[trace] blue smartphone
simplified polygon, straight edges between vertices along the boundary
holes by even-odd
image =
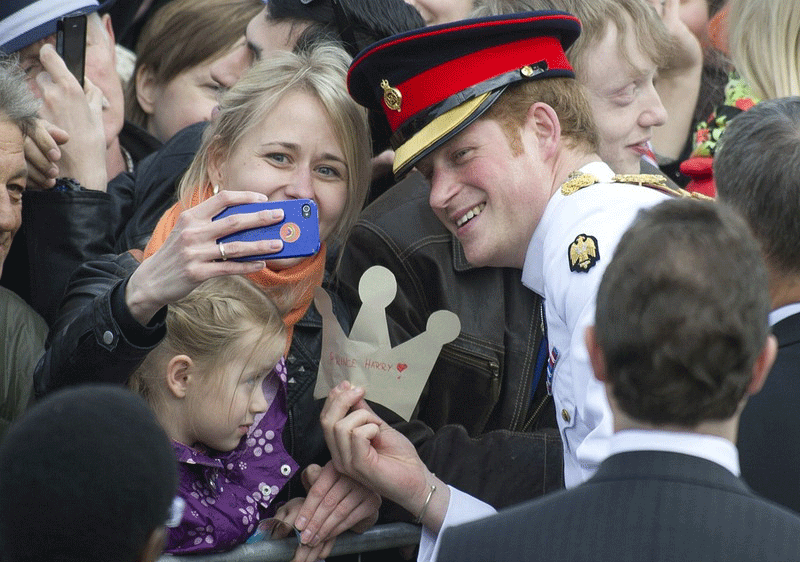
[[[236,261],[250,261],[310,256],[316,254],[320,248],[318,212],[315,202],[309,199],[291,200],[237,205],[226,208],[211,220],[217,220],[233,214],[256,212],[266,209],[273,209],[280,208],[284,210],[284,218],[282,222],[268,226],[243,230],[218,239],[217,243],[226,243],[236,241],[254,241],[270,239],[282,239],[284,248],[279,252],[272,254],[248,256],[237,258],[230,258]]]

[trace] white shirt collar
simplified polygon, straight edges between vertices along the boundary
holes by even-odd
[[[737,477],[741,474],[737,449],[733,443],[725,438],[703,434],[653,430],[628,429],[616,432],[612,436],[610,445],[611,455],[624,452],[649,450],[681,453],[705,459],[718,464],[727,469]]]
[[[779,322],[790,316],[800,313],[800,302],[796,303],[792,303],[781,307],[770,312],[768,319],[770,327],[775,326]]]

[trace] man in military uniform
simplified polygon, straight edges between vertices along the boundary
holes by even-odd
[[[372,45],[353,62],[348,80],[352,96],[364,106],[383,113],[393,133],[394,171],[399,178],[416,167],[431,183],[429,202],[436,217],[459,239],[470,265],[521,268],[523,284],[544,297],[549,346],[549,385],[555,401],[561,437],[564,443],[565,481],[569,487],[587,478],[607,453],[607,442],[611,432],[611,415],[600,384],[594,380],[583,340],[584,329],[592,320],[596,288],[618,239],[640,210],[668,197],[662,180],[653,176],[616,176],[597,154],[597,133],[583,89],[577,84],[564,52],[581,32],[577,18],[557,12],[534,12],[474,20],[403,34]]]

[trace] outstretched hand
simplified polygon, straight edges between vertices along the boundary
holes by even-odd
[[[432,497],[439,507],[425,511],[432,518],[425,524],[437,530],[446,509],[449,493],[445,485],[430,472],[420,458],[412,443],[373,412],[363,399],[364,389],[352,387],[348,381],[344,381],[331,390],[321,413],[321,422],[334,465],[338,471],[348,475],[403,507],[415,516],[421,513],[434,483],[441,492]]]
[[[320,542],[336,536],[347,530],[360,533],[374,525],[378,517],[378,511],[382,501],[379,495],[363,485],[335,469],[333,463],[329,462],[323,467],[311,465],[302,472],[303,481],[308,493],[295,525],[298,530],[302,531],[301,542],[313,546]]]

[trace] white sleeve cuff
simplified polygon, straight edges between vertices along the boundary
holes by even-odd
[[[450,497],[446,514],[442,526],[442,531],[446,528],[483,518],[496,513],[495,509],[488,504],[449,485]],[[438,554],[441,533],[434,533],[427,528],[423,526],[417,562],[434,562]]]

